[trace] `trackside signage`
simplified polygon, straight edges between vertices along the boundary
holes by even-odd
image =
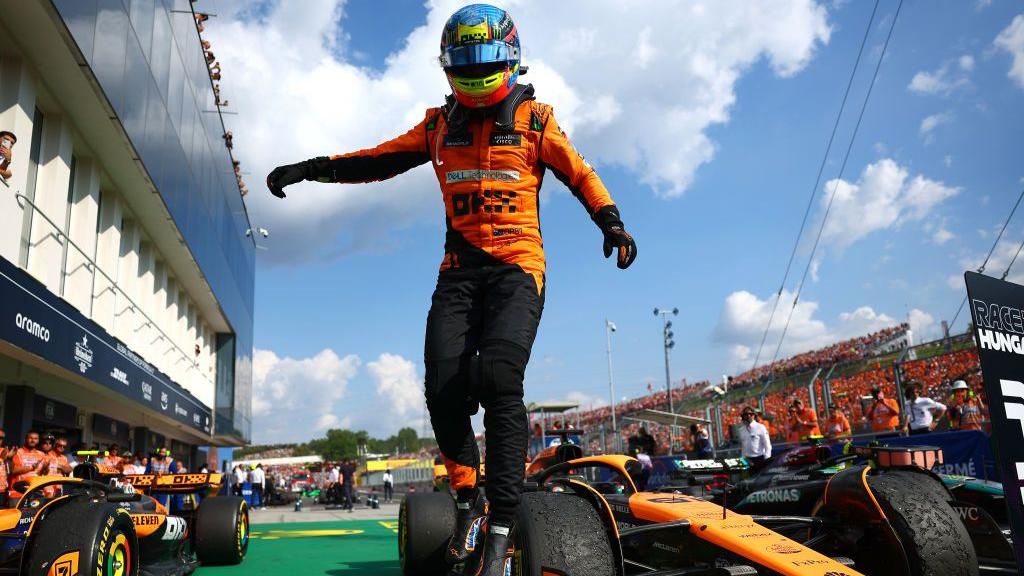
[[[1011,523],[1015,558],[1019,566],[1024,566],[1024,341],[1024,287],[968,271],[965,276],[976,341],[979,352],[986,393],[989,399],[993,447],[1000,470]]]
[[[0,339],[49,361],[128,398],[145,408],[165,415],[201,433],[211,433],[211,416],[210,409],[122,343],[65,301],[50,292],[41,284],[5,259],[0,257]]]

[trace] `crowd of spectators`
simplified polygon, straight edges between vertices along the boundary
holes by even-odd
[[[231,102],[221,98],[221,90],[220,83],[222,76],[222,66],[214,53],[210,42],[202,37],[205,28],[204,24],[209,20],[210,14],[202,12],[194,12],[197,29],[200,35],[202,47],[210,78],[213,85],[215,104],[219,110],[228,107]],[[243,178],[239,160],[233,160],[233,167],[240,192],[243,197],[247,195],[248,190]],[[222,136],[224,144],[230,153],[233,149],[233,131],[227,130]],[[198,0],[192,0],[193,4]]]
[[[757,418],[767,429],[773,442],[797,442],[811,433],[835,438],[873,431],[871,406],[876,402],[874,396],[881,396],[901,410],[904,398],[897,398],[894,358],[870,360],[906,347],[908,324],[903,324],[789,358],[741,374],[728,380],[728,395],[720,403],[724,438],[715,439],[719,446],[731,443],[733,431],[740,422],[743,409],[750,405],[758,411]],[[900,364],[903,383],[919,383],[922,397],[953,401],[953,383],[962,379],[966,385],[960,395],[972,400],[958,400],[974,420],[988,420],[981,411],[986,404],[981,384],[980,367],[977,350],[969,348]],[[761,407],[758,396],[765,386],[750,386],[755,382],[764,382],[773,374],[778,381],[802,373],[813,374],[813,370],[844,364],[853,365],[859,361],[866,363],[859,370],[830,378],[827,397],[820,377],[814,384],[815,402],[811,403],[810,392],[805,381],[768,392]],[[643,424],[627,417],[643,409],[668,410],[667,392],[660,391],[617,404],[616,413],[622,447],[637,438]],[[580,412],[579,419],[583,428],[592,432],[587,436],[588,449],[594,453],[609,450],[614,443],[607,438],[611,416],[610,406]],[[695,450],[694,439],[702,437],[677,427],[675,438],[669,426],[648,425],[647,429],[656,441],[655,454],[666,454],[671,444],[675,452]],[[673,391],[674,406],[691,405],[710,388],[706,381]],[[697,410],[683,411],[687,416],[705,418],[703,407]],[[961,423],[952,419],[961,413],[955,410],[948,416],[950,427],[957,428]],[[601,428],[606,431],[604,438],[593,432]],[[877,415],[881,421],[884,408]]]

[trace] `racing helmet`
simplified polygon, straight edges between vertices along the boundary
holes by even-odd
[[[507,11],[487,4],[473,4],[461,8],[449,18],[442,33],[440,61],[457,101],[464,106],[471,108],[482,108],[492,106],[502,101],[513,89],[521,72],[520,64],[521,54],[518,33],[515,25]]]

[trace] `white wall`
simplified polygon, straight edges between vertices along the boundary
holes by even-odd
[[[13,160],[10,169],[13,173],[7,188],[0,183],[0,256],[15,264],[19,262],[23,213],[22,207],[18,203],[14,193],[23,193],[26,189],[32,130],[32,122],[36,101],[34,86],[29,76],[28,67],[20,60],[0,55],[0,127],[14,133],[19,140],[13,148]]]

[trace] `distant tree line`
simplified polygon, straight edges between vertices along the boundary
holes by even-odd
[[[415,429],[406,427],[386,439],[373,438],[365,431],[358,431],[335,429],[329,429],[323,437],[304,443],[261,445],[254,445],[236,449],[234,453],[235,460],[276,450],[289,450],[291,456],[320,455],[324,460],[331,461],[358,458],[365,454],[403,454],[417,452],[422,449],[436,447],[436,441],[432,438],[419,438]]]

